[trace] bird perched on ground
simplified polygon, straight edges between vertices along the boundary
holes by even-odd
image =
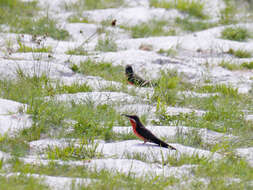
[[[115,27],[116,25],[117,20],[116,19],[112,19],[114,20],[111,22],[112,27]]]
[[[125,69],[125,74],[127,78],[127,80],[129,84],[138,86],[143,87],[151,87],[157,84],[153,84],[149,81],[143,79],[134,73],[133,69],[131,65],[127,65]]]
[[[130,115],[122,114],[124,116],[130,119],[131,124],[133,128],[133,131],[137,137],[138,137],[144,141],[144,145],[147,142],[151,142],[157,144],[162,147],[169,148],[175,150],[177,149],[173,147],[164,142],[158,138],[150,131],[146,128],[144,126],[141,122],[138,116],[134,115]]]

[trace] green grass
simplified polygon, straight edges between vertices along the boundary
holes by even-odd
[[[46,53],[50,53],[52,52],[52,48],[51,46],[45,47],[47,46],[43,47],[39,47],[35,48],[31,47],[25,45],[20,42],[18,42],[19,46],[18,50],[16,51],[19,52],[25,52],[23,53],[27,52],[31,52],[38,53],[36,52]]]
[[[23,103],[29,103],[34,100],[35,97],[41,97],[45,96],[50,95],[50,92],[53,88],[49,81],[51,81],[49,79],[45,74],[40,77],[35,76],[31,76],[24,74],[21,70],[17,70],[17,74],[18,76],[17,80],[11,80],[13,81],[5,80],[1,80],[0,83],[1,94],[2,98],[10,99],[16,101]]]
[[[150,7],[161,8],[169,9],[173,7],[173,4],[170,2],[163,0],[150,0]]]
[[[191,132],[184,133],[182,130],[178,129],[174,141],[176,143],[182,144],[188,146],[205,149],[209,149],[209,147],[205,146],[204,142],[202,142],[202,139],[197,129],[189,131]]]
[[[99,76],[105,79],[106,80],[113,81],[122,82],[122,83],[126,81],[124,77],[122,77],[124,74],[124,68],[121,66],[113,66],[112,63],[108,62],[97,62],[90,59],[87,59],[87,61],[81,62],[79,67],[75,65],[72,65],[72,70],[74,70],[83,74],[88,75],[95,76]]]
[[[244,28],[238,27],[227,27],[229,28],[225,28],[221,33],[221,37],[224,39],[232,40],[237,41],[246,41],[249,37],[250,39],[250,34],[248,30]]]
[[[73,23],[90,23],[90,21],[88,17],[82,17],[84,16],[77,14],[75,14],[68,17],[68,22]]]
[[[253,69],[253,62],[243,62],[241,65],[241,67],[248,69]]]
[[[96,106],[91,102],[83,102],[83,104],[78,104],[72,103],[71,106],[69,104],[57,102],[53,100],[46,101],[42,99],[46,96],[50,96],[52,97],[59,93],[89,92],[90,88],[84,84],[80,85],[74,84],[71,86],[57,84],[54,88],[51,82],[47,77],[43,76],[39,78],[37,77],[29,77],[20,73],[19,77],[17,81],[0,81],[0,86],[1,96],[4,98],[13,100],[28,104],[28,108],[27,113],[30,114],[33,120],[33,124],[31,128],[22,130],[19,135],[20,141],[19,146],[20,145],[21,154],[25,153],[25,141],[38,140],[41,136],[54,137],[63,137],[63,136],[80,138],[85,137],[93,137],[105,139],[110,139],[114,138],[111,129],[113,125],[126,125],[126,120],[116,112],[112,106],[106,105],[100,105]],[[2,146],[6,147],[10,146],[12,150],[15,150],[14,142],[19,139],[8,140],[3,139]],[[65,119],[70,119],[78,122],[73,126],[75,130],[70,133],[65,133],[70,124]],[[20,154],[17,150],[16,154]],[[17,147],[19,149],[18,144]]]
[[[131,171],[127,174],[122,174],[122,173],[105,170],[101,170],[99,171],[95,169],[91,170],[84,166],[74,166],[76,167],[65,165],[59,165],[52,162],[48,165],[40,165],[24,164],[18,160],[9,161],[12,166],[11,172],[15,172],[30,173],[35,173],[53,176],[57,176],[74,177],[96,179],[87,186],[87,184],[82,185],[79,189],[118,189],[122,188],[129,189],[163,189],[169,185],[172,185],[180,181],[174,177],[154,176],[152,174],[141,177],[138,177],[131,173]]]
[[[27,139],[28,141],[40,139],[41,136],[47,137],[60,138],[65,137],[70,138],[92,138],[108,140],[115,139],[114,135],[116,135],[112,133],[112,126],[117,125],[125,126],[127,122],[112,106],[106,105],[100,105],[96,106],[91,102],[88,101],[81,104],[72,103],[71,106],[67,105],[64,103],[59,103],[52,101],[45,102],[36,102],[32,105],[29,106],[28,113],[31,114],[34,122],[31,128],[22,130],[20,134],[22,138]],[[68,119],[72,120],[76,122],[75,124],[69,124]],[[71,125],[71,130],[68,132],[66,131]]]
[[[165,27],[169,25],[169,22],[166,20],[161,20],[153,19],[145,23],[141,23],[137,25],[131,27],[123,25],[120,26],[120,28],[124,29],[131,32],[131,36],[134,38],[141,38],[153,36],[163,36],[176,35],[176,31],[174,29]]]
[[[234,16],[237,12],[236,8],[237,6],[235,5],[235,1],[231,0],[224,0],[225,6],[225,8],[220,10],[220,14],[219,23],[223,25],[226,24],[226,25],[230,24],[234,24],[234,23],[238,22],[235,18]]]
[[[220,10],[220,14],[219,23],[222,25],[229,25],[241,22],[246,22],[252,20],[252,7],[253,3],[252,0],[223,0],[223,1],[225,4],[225,8]],[[240,15],[239,17],[234,15]]]
[[[169,9],[174,8],[186,13],[192,16],[203,19],[207,18],[207,16],[203,11],[204,5],[201,1],[197,0],[190,1],[186,0],[174,0],[174,2],[170,2],[165,0],[151,0],[150,2],[150,6],[152,7]]]
[[[65,135],[83,137],[84,135],[96,137],[100,137],[106,139],[111,138],[111,127],[116,124],[125,125],[126,120],[115,111],[111,106],[107,105],[94,106],[91,102],[85,102],[79,105],[72,103],[71,109],[68,104],[57,102],[53,100],[48,101],[44,101],[42,97],[49,96],[53,96],[59,93],[66,93],[85,92],[90,91],[90,88],[84,84],[82,85],[73,84],[72,86],[61,85],[59,84],[53,87],[52,82],[46,76],[38,77],[29,77],[20,72],[19,77],[16,81],[0,81],[0,86],[1,96],[4,98],[9,99],[28,104],[28,108],[27,113],[31,115],[33,120],[33,126],[29,129],[25,129],[20,133],[21,139],[25,139],[29,141],[39,139],[41,135],[52,136],[61,136]],[[65,130],[69,125],[64,119],[71,119],[78,122],[74,125],[74,132],[70,134],[66,134]],[[12,141],[7,143],[11,145]]]
[[[36,1],[29,2],[25,2],[18,0],[1,0],[0,3],[0,24],[8,24],[10,27],[15,28],[22,27],[22,25],[26,20],[26,22],[32,20],[29,18],[35,16],[37,11],[39,11],[39,9]]]
[[[252,53],[248,51],[239,49],[237,49],[239,50],[229,49],[227,53],[236,56],[234,57],[243,58],[251,58],[252,57]]]
[[[209,104],[210,107],[208,111],[201,117],[199,117],[194,113],[174,115],[174,116],[169,115],[162,112],[157,112],[160,117],[160,122],[155,122],[156,124],[163,125],[190,126],[188,127],[206,128],[215,131],[225,133],[231,132],[231,128],[235,130],[232,132],[238,135],[240,131],[242,133],[250,129],[249,125],[244,119],[244,114],[240,111],[238,111],[238,109],[235,105],[228,106],[229,102],[224,102],[227,104],[225,105],[220,105],[216,106],[217,108],[213,107],[212,109],[210,105]],[[230,109],[234,109],[235,110],[230,110]],[[189,144],[189,142],[186,143]]]
[[[226,62],[227,61],[223,61],[218,65],[224,68],[232,71],[235,70],[240,70],[241,69],[240,65],[232,63]]]
[[[75,47],[77,48],[67,50],[65,53],[69,55],[82,55],[86,56],[90,54],[89,53],[83,46],[78,46],[80,47]]]
[[[60,40],[65,40],[69,38],[69,34],[66,30],[62,29],[59,28],[56,21],[52,19],[47,16],[37,18],[40,8],[37,5],[37,1],[25,2],[24,2],[17,0],[9,1],[11,0],[5,0],[0,2],[0,24],[6,24],[10,27],[9,31],[15,33],[23,33],[35,35],[46,35],[55,39]]]
[[[82,1],[84,0],[78,0],[78,1],[73,3],[67,4],[65,4],[65,9],[68,10],[76,10],[80,12],[86,10],[103,9],[112,8],[116,8],[121,6],[125,3],[124,2],[123,0],[98,0],[94,1],[92,0],[88,0]]]
[[[177,96],[176,95],[178,91],[178,89],[176,88],[179,81],[180,80],[176,77],[170,78],[166,80],[165,76],[164,78],[163,76],[161,80],[160,78],[159,84],[156,88],[155,86],[155,91],[152,97],[152,100],[160,102],[161,101],[171,105],[175,105],[177,100]]]
[[[201,162],[206,161],[210,160],[209,159],[204,157],[201,157],[197,155],[194,155],[190,156],[185,154],[181,154],[179,158],[175,153],[175,155],[167,156],[165,159],[165,163],[163,164],[169,164],[169,165],[177,167],[190,164],[194,165],[197,164],[201,164]]]
[[[90,92],[92,91],[91,87],[87,85],[84,83],[82,84],[74,83],[71,85],[58,85],[56,89],[57,89],[57,93],[72,93],[70,94],[81,92]]]
[[[253,62],[244,62],[241,64],[235,64],[223,61],[218,65],[220,66],[227,69],[232,71],[235,70],[249,69],[249,70],[253,69]]]
[[[76,64],[72,64],[70,67],[70,69],[74,72],[79,72],[79,68]]]
[[[113,37],[111,36],[113,35],[105,34],[107,35],[103,38],[100,37],[98,40],[98,41],[95,48],[96,51],[109,52],[116,52],[117,50],[117,45]]]
[[[204,93],[220,93],[225,96],[234,97],[236,98],[239,97],[238,91],[239,90],[228,85],[222,84],[218,84],[216,85],[205,85],[200,87],[196,89],[197,92]]]
[[[14,156],[25,156],[29,151],[29,144],[26,142],[21,138],[15,138],[4,136],[0,137],[0,150],[4,152],[7,152]]]
[[[86,92],[90,92],[91,88],[84,83],[85,84],[80,84],[74,83],[71,85],[64,85],[56,81],[54,81],[50,79],[44,74],[41,76],[32,76],[25,74],[20,70],[17,70],[17,76],[18,76],[17,80],[0,80],[0,85],[1,97],[4,98],[9,99],[23,103],[30,104],[34,102],[36,98],[38,99],[47,96],[53,96],[60,93],[67,93]]]
[[[58,138],[66,137],[69,138],[92,138],[108,140],[115,138],[111,130],[113,125],[126,125],[127,121],[109,105],[100,105],[96,106],[90,102],[83,102],[82,104],[78,104],[72,103],[71,107],[63,103],[56,103],[51,101],[49,102],[41,102],[34,104],[29,107],[28,113],[32,115],[34,123],[31,128],[22,130],[20,134],[22,138],[27,139],[28,141],[40,139],[42,135],[43,136]],[[73,120],[77,122],[74,124],[69,124],[66,120],[67,119]],[[66,131],[71,125],[73,130],[66,132]],[[62,150],[63,152],[66,150]]]
[[[47,148],[46,153],[48,157],[48,159],[53,160],[58,160],[60,159],[65,161],[72,160],[88,160],[94,158],[98,159],[103,157],[102,153],[97,152],[98,143],[94,142],[94,140],[92,139],[90,140],[83,138],[80,143],[77,146],[72,142],[71,141],[67,147],[48,147],[48,150]]]
[[[8,161],[0,160],[0,173],[21,172],[21,176],[7,178],[0,176],[0,189],[47,189],[40,180],[24,176],[29,173],[57,176],[74,177],[97,179],[90,183],[76,188],[83,189],[165,189],[169,186],[181,184],[188,176],[178,179],[172,177],[156,176],[152,173],[139,177],[131,173],[123,174],[119,172],[103,170],[99,171],[95,169],[91,171],[85,166],[75,166],[59,165],[53,162],[59,159],[66,161],[81,160],[88,165],[90,159],[105,157],[97,151],[97,144],[93,139],[101,139],[107,141],[137,139],[132,132],[128,134],[118,134],[111,131],[114,125],[129,126],[129,121],[120,115],[112,105],[96,105],[90,100],[79,103],[69,102],[57,102],[53,100],[45,100],[44,97],[48,96],[52,98],[58,94],[67,93],[89,92],[93,89],[86,84],[75,83],[71,85],[65,85],[49,78],[45,75],[39,76],[26,75],[21,70],[17,70],[18,76],[15,80],[0,80],[0,97],[28,104],[28,109],[26,113],[31,115],[33,126],[29,129],[24,129],[14,137],[0,136],[0,150],[11,154],[14,158]],[[182,154],[165,156],[162,161],[155,160],[154,163],[160,164],[161,168],[169,166],[182,166],[186,164],[193,164],[197,166],[191,172],[197,178],[205,178],[211,181],[206,188],[200,181],[192,182],[191,186],[185,189],[252,189],[246,184],[253,179],[253,168],[243,159],[233,154],[234,149],[240,147],[252,147],[253,123],[244,119],[246,109],[251,115],[253,111],[253,98],[251,94],[239,94],[237,89],[226,85],[207,85],[191,84],[182,76],[175,71],[167,71],[162,73],[155,88],[153,97],[149,97],[153,103],[157,103],[157,114],[158,120],[153,123],[160,125],[171,125],[197,127],[192,132],[185,134],[181,131],[177,132],[175,139],[165,139],[166,142],[173,142],[221,153],[224,157],[220,160],[215,161],[195,155],[191,156]],[[55,21],[51,26],[47,17],[43,22],[36,17],[38,8],[36,4],[23,3],[16,0],[11,1],[3,0],[0,4],[0,23],[9,23],[11,30],[18,32],[22,30],[32,34],[41,35],[47,34],[56,39],[66,39],[63,31],[58,34],[54,31],[46,32],[58,25]],[[81,140],[81,146],[76,146],[73,142],[64,148],[50,147],[44,152],[48,159],[53,160],[47,165],[24,164],[16,158],[28,155],[30,150],[29,141],[36,140],[42,138],[74,138]],[[78,72],[86,75],[99,76],[107,80],[125,83],[124,68],[120,66],[114,66],[109,62],[96,62],[89,59],[79,65],[74,64],[70,67],[74,72]],[[205,128],[238,136],[236,140],[223,139],[222,142],[212,145],[204,144],[197,128]],[[151,23],[148,29],[144,27],[136,30],[136,37],[176,34],[174,30],[166,29],[168,21],[156,24]],[[202,109],[207,112],[202,116],[198,116],[194,113],[176,115],[172,116],[165,112],[166,106],[175,106]],[[200,21],[191,21],[187,18],[180,21],[183,29],[189,31],[203,30],[213,26]],[[194,90],[201,93],[219,93],[219,95],[203,98],[178,96],[177,92],[185,90]],[[102,1],[88,1],[82,1],[84,6],[79,9],[107,8],[111,6],[108,0]],[[109,44],[115,40],[101,40],[97,46],[97,51],[117,51],[115,47]],[[49,52],[50,48],[32,48],[21,44],[19,52]],[[142,153],[126,154],[125,158],[149,162],[148,157]],[[113,91],[128,92],[125,85],[121,88],[110,86],[99,90],[106,91]],[[69,54],[88,55],[84,48],[79,47],[67,52]],[[237,70],[237,65],[223,61],[220,66],[232,70]],[[245,62],[239,65],[238,69],[253,69],[253,62]],[[247,53],[233,50],[229,53],[239,57],[247,57]],[[168,56],[175,55],[172,49],[158,51]],[[227,184],[228,178],[239,178],[242,182]],[[86,22],[85,18],[78,21],[78,17],[68,18],[73,22]],[[1,13],[4,9],[8,10],[7,17],[2,17]],[[146,125],[148,117],[144,115],[141,119]],[[178,5],[174,4],[174,8],[185,3],[187,1],[179,1]],[[18,15],[19,16],[14,22],[8,22]],[[114,1],[114,6],[122,6],[118,2]],[[189,12],[181,8],[181,10],[191,15],[195,14]],[[225,16],[223,22],[230,22]],[[47,30],[35,25],[39,24]],[[131,91],[135,95],[139,91]],[[152,2],[166,2],[153,0]],[[166,5],[152,5],[159,7]],[[202,18],[198,14],[194,17]],[[22,107],[19,112],[24,113]],[[15,8],[17,15],[13,14]],[[103,3],[100,7],[99,2]]]
[[[129,172],[129,174],[121,174],[121,173],[104,170],[99,171],[95,170],[92,171],[83,166],[75,166],[59,165],[53,162],[48,165],[39,165],[25,164],[17,160],[13,160],[8,162],[11,164],[10,170],[13,172],[30,173],[35,173],[53,176],[75,177],[96,179],[96,181],[91,182],[91,184],[86,187],[83,186],[84,189],[116,189],[120,188],[133,189],[163,189],[176,184],[180,183],[182,179],[177,179],[173,177],[155,176],[150,175],[141,177],[136,177]],[[245,160],[236,157],[231,154],[220,160],[212,161],[208,159],[196,156],[188,156],[183,154],[179,157],[175,156],[169,156],[165,158],[165,163],[174,166],[181,166],[187,164],[193,164],[198,165],[191,170],[197,178],[206,178],[210,180],[210,183],[207,189],[211,189],[215,188],[220,189],[232,189],[243,188],[250,189],[247,183],[252,180],[253,168],[249,166]],[[237,184],[233,183],[229,185],[226,185],[228,178],[238,178],[242,181]],[[196,190],[196,185],[195,188],[191,188]]]
[[[130,153],[128,152],[124,152],[123,157],[130,160],[139,160],[143,162],[150,163],[149,159],[146,153],[140,152],[134,152]]]
[[[186,114],[171,115],[167,113],[165,108],[166,102],[158,102],[157,112],[157,116],[160,118],[159,121],[153,121],[154,124],[159,125],[165,125],[186,126],[200,128],[206,128],[215,131],[225,133],[231,133],[243,139],[242,141],[230,142],[230,147],[252,146],[252,141],[250,141],[250,137],[253,133],[253,127],[252,122],[247,121],[244,119],[245,117],[243,110],[248,109],[252,114],[252,110],[251,106],[253,105],[252,96],[237,94],[237,92],[233,90],[225,90],[225,88],[211,88],[209,87],[204,90],[213,92],[217,90],[221,91],[222,95],[217,96],[213,96],[205,98],[198,98],[194,97],[179,99],[176,105],[181,106],[204,110],[207,112],[201,116],[197,116],[194,112]],[[209,149],[211,147],[204,145],[199,144],[204,147]],[[198,139],[193,136],[192,137],[194,141],[193,142]]]
[[[210,28],[217,26],[217,24],[216,23],[212,23],[200,21],[194,21],[190,20],[189,16],[188,18],[182,18],[184,19],[177,17],[175,20],[176,25],[183,29],[183,30],[193,32],[204,30]]]
[[[70,117],[73,119],[78,122],[74,125],[74,133],[73,135],[83,136],[84,134],[88,137],[97,137],[97,138],[101,137],[107,140],[111,138],[111,130],[113,125],[119,125],[123,126],[127,125],[127,121],[109,105],[101,105],[95,106],[91,104],[87,103],[89,104],[79,105],[73,105],[72,108],[76,113]]]
[[[175,57],[177,54],[177,49],[173,48],[170,48],[166,50],[162,49],[160,49],[157,53],[167,56],[170,56]]]
[[[237,157],[232,154],[231,155],[226,157],[223,159],[215,161],[203,161],[203,163],[198,166],[194,172],[196,176],[203,177],[210,179],[210,184],[208,185],[208,189],[250,189],[248,182],[253,179],[253,168],[244,160]],[[230,185],[226,185],[226,180],[229,178],[237,178],[241,179],[241,182],[232,184]]]
[[[49,190],[49,187],[48,187],[42,183],[40,183],[44,181],[43,180],[37,179],[33,177],[28,177],[24,175],[20,174],[22,175],[17,176],[13,176],[9,177],[0,176],[0,187],[1,189],[16,190],[30,190],[39,189],[44,190],[48,189]]]
[[[55,39],[60,40],[67,40],[70,36],[68,32],[66,30],[62,29],[58,26],[56,21],[52,19],[47,16],[34,20],[30,19],[26,20],[21,24],[23,25],[17,25],[13,30],[12,28],[11,32],[24,33],[36,35],[46,35]]]
[[[157,106],[161,105],[160,104],[160,103],[164,103],[167,105],[176,105],[179,99],[178,98],[177,94],[179,90],[186,89],[191,89],[192,87],[193,86],[189,83],[183,82],[182,76],[179,75],[176,70],[172,70],[170,71],[163,71],[160,73],[160,77],[157,82],[158,84],[154,89],[154,93],[152,97],[151,96],[151,100],[156,102],[158,103]]]
[[[211,85],[207,85],[193,88],[189,84],[186,88],[186,84],[180,84],[178,78],[168,77],[166,78],[167,74],[163,78],[163,84],[159,86],[157,91],[155,88],[154,100],[157,104],[157,115],[160,119],[157,121],[153,121],[154,124],[159,125],[164,125],[187,126],[201,128],[205,128],[219,132],[228,133],[247,138],[248,140],[243,141],[240,145],[249,146],[251,145],[249,135],[253,133],[253,129],[252,124],[244,119],[245,116],[243,110],[249,110],[250,114],[253,111],[251,107],[253,105],[252,96],[239,94],[237,89],[223,84]],[[168,114],[165,108],[169,105],[192,108],[195,109],[205,110],[207,112],[202,116],[198,116],[194,113],[173,115]],[[181,97],[177,96],[178,89],[185,90],[188,89],[201,93],[218,93],[221,95],[217,95],[203,98],[193,97]],[[191,144],[195,146],[199,145],[206,148],[210,148],[209,145],[201,144],[201,142],[197,135],[192,135],[193,139],[189,138],[189,142],[185,141],[185,138],[177,139],[177,141],[182,140],[182,143]],[[235,146],[239,146],[239,144],[235,142]]]

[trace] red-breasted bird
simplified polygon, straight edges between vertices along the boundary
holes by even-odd
[[[130,122],[133,128],[133,131],[137,137],[138,137],[144,141],[144,145],[147,142],[151,142],[157,144],[162,147],[169,148],[175,150],[177,149],[173,147],[164,142],[155,136],[151,131],[144,127],[144,126],[141,122],[138,116],[134,115],[130,115],[122,114],[124,116],[130,119]]]
[[[138,86],[143,87],[152,87],[156,85],[157,84],[153,84],[149,81],[143,79],[134,73],[133,69],[131,65],[127,65],[125,69],[125,74],[127,78],[127,80],[129,84]]]

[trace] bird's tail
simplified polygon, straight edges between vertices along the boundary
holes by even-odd
[[[177,150],[177,149],[170,145],[169,145],[161,140],[157,138],[158,139],[154,139],[154,143],[155,143],[162,147],[169,148],[173,150]]]

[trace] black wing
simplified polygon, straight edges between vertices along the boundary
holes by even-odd
[[[167,148],[172,148],[170,149],[176,150],[175,148],[169,145],[158,138],[150,131],[143,126],[139,126],[141,127],[136,128],[136,131],[140,134],[146,139],[150,142],[152,142],[159,145],[160,146]]]

